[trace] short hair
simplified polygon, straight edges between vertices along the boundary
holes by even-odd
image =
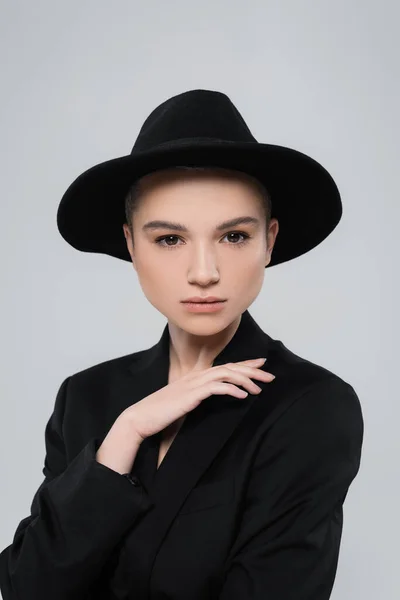
[[[167,169],[173,171],[181,171],[204,172],[216,173],[222,176],[230,177],[235,176],[250,181],[254,184],[260,195],[266,221],[266,231],[268,232],[269,225],[271,218],[272,205],[271,202],[271,197],[269,192],[259,179],[246,173],[220,167],[206,166],[174,166]],[[141,190],[140,184],[142,180],[139,178],[132,184],[127,193],[125,199],[125,213],[126,221],[130,229],[133,239],[133,218],[138,206]]]

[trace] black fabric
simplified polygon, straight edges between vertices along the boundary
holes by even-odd
[[[257,382],[263,392],[243,399],[213,394],[187,415],[158,471],[156,467],[160,434],[145,439],[140,448],[131,472],[142,485],[134,486],[129,480],[95,460],[95,452],[120,412],[168,383],[169,334],[167,325],[158,343],[150,349],[101,363],[66,378],[59,388],[53,412],[45,428],[46,452],[43,471],[45,478],[33,498],[30,515],[20,521],[11,544],[0,553],[0,587],[4,600],[256,600],[328,600],[334,584],[343,525],[343,505],[350,485],[359,470],[364,427],[361,405],[354,388],[329,370],[300,357],[262,331],[247,310],[234,336],[214,361],[213,366],[263,356],[268,358],[263,369],[277,375],[272,383]]]

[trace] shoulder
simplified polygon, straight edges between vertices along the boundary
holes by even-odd
[[[271,370],[272,373],[283,378],[288,386],[295,388],[298,392],[299,396],[307,392],[317,386],[328,387],[350,391],[351,390],[355,391],[352,385],[326,366],[308,359],[296,353],[291,350],[279,340],[273,340],[268,355],[268,360],[265,366],[266,370]]]
[[[363,419],[361,402],[355,389],[350,383],[328,368],[299,355],[290,350],[279,340],[274,340],[265,370],[270,371],[277,376],[271,386],[276,386],[274,394],[276,398],[276,406],[279,416],[275,423],[278,427],[278,422],[283,419],[279,426],[299,427],[309,431],[312,427],[317,431],[338,430],[363,433]],[[268,386],[265,393],[268,398]]]

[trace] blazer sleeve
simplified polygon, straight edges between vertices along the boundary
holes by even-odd
[[[244,508],[233,545],[226,561],[220,600],[329,600],[336,574],[343,521],[342,506],[351,483],[359,469],[364,428],[361,406],[354,389],[340,378],[329,378],[316,384],[299,398],[276,422],[262,441],[250,474]]]
[[[136,520],[152,506],[143,486],[135,486],[125,477],[97,461],[95,455],[102,440],[93,437],[68,465],[62,431],[62,423],[69,377],[62,382],[58,391],[53,412],[45,427],[45,443],[46,451],[43,472],[45,478],[34,495],[29,515],[18,524],[12,544],[0,553],[0,589],[4,600],[79,600],[87,597],[89,590],[101,573],[102,568],[113,549]]]

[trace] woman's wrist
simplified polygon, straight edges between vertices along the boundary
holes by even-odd
[[[101,444],[96,453],[96,461],[102,464],[121,474],[125,474],[131,471],[142,440],[135,431],[130,420],[121,415],[116,420]]]

